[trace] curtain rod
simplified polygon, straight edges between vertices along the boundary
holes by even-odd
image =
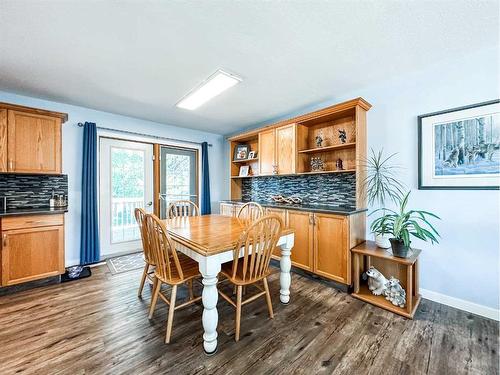
[[[149,137],[160,140],[164,140],[178,142],[200,145],[201,145],[201,142],[190,141],[173,138],[163,137],[147,134],[129,131],[123,130],[118,130],[110,128],[101,127],[97,127],[97,129],[110,131],[122,133],[131,135],[135,135]],[[79,128],[84,126],[84,124],[80,122],[76,124]],[[212,148],[213,145],[209,143],[208,146]]]

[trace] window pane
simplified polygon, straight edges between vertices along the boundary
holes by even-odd
[[[198,198],[196,194],[196,178],[197,174],[196,151],[192,150],[180,149],[168,147],[161,147],[161,178],[160,191],[162,198],[161,213],[161,217],[164,218],[169,203],[173,201],[182,200],[190,200],[198,204]]]
[[[144,172],[145,156],[144,151],[131,149],[117,148],[111,148],[111,186],[112,190],[111,205],[111,219],[112,223],[111,242],[114,243],[137,240],[140,239],[140,235],[134,214],[135,208],[144,206],[144,182],[145,176]]]

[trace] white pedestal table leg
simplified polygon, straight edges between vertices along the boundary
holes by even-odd
[[[218,321],[217,302],[218,298],[217,283],[217,277],[221,267],[220,261],[217,256],[213,256],[209,257],[205,257],[203,261],[199,262],[199,269],[203,277],[202,283],[204,284],[202,295],[203,310],[202,321],[204,332],[203,336],[204,342],[203,344],[205,352],[209,355],[214,354],[217,350],[217,327]]]
[[[294,235],[292,234],[287,236],[286,241],[280,245],[281,249],[280,270],[280,300],[282,304],[288,304],[290,300],[290,294],[291,276],[290,272],[291,268],[291,261],[290,257],[292,248],[294,244]]]

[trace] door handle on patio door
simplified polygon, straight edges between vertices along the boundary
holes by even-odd
[[[150,202],[146,203],[146,206],[152,206],[152,201],[148,201]]]

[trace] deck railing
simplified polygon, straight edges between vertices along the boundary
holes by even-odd
[[[141,197],[137,198],[112,198],[112,214],[111,218],[112,230],[112,243],[135,240],[140,238],[139,232],[135,218],[134,212],[135,208],[144,207],[144,199]]]

